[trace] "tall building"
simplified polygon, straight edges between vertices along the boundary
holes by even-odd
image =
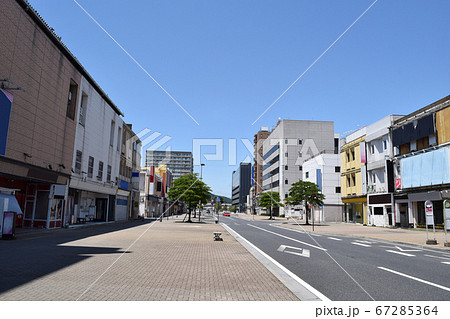
[[[263,143],[267,138],[270,134],[269,127],[262,127],[254,136],[254,153],[253,178],[254,194],[257,195],[262,192],[263,188],[262,189],[263,173]]]
[[[339,140],[334,135],[334,123],[330,121],[283,120],[281,120],[263,143],[263,182],[262,180],[263,191],[270,191],[279,192],[281,201],[288,197],[289,189],[293,183],[303,179],[303,163],[307,157],[313,156],[322,153],[329,153],[333,154],[338,152],[339,144]],[[280,212],[284,212],[284,208],[280,207]],[[277,209],[273,213],[278,214]]]
[[[166,165],[168,169],[172,172],[173,180],[174,180],[184,175],[193,173],[193,159],[192,152],[178,151],[166,151],[146,150],[146,159],[145,166],[148,167],[154,166],[157,167],[161,165]]]
[[[251,163],[240,163],[239,168],[235,171],[233,171],[232,176],[232,205],[236,207],[238,212],[244,212],[246,208],[247,198],[249,194],[250,189],[251,185]]]

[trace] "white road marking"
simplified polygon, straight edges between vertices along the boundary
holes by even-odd
[[[290,271],[264,252],[250,242],[235,231],[225,224],[222,223],[223,227],[225,227],[230,233],[234,233],[238,237],[244,242],[279,268],[292,278],[294,280],[305,288],[319,299],[323,301],[331,301],[330,299],[321,293],[303,280]]]
[[[361,246],[366,247],[371,247],[371,245],[369,245],[357,242],[352,242],[352,244]]]
[[[327,238],[333,240],[337,241],[341,241],[343,239],[333,237],[329,237]]]
[[[362,240],[358,240],[356,239],[355,241],[360,243],[369,244],[373,244],[374,242]]]
[[[306,245],[323,251],[327,251],[327,249],[304,242],[298,240],[293,238],[276,233],[250,224],[247,224],[247,225],[261,230],[278,236],[284,238],[300,243]]]
[[[311,236],[321,237],[323,235],[314,234],[310,233]]]
[[[284,245],[280,245],[280,247],[276,250],[278,251],[296,255],[309,258],[310,256],[310,250],[296,247]],[[297,250],[301,251],[299,252],[295,252],[287,250],[287,248]]]
[[[450,262],[441,262],[441,263],[450,265]]]
[[[402,252],[409,252],[420,251],[422,250],[414,249],[402,249],[401,247],[397,246],[395,246],[396,248]]]
[[[448,291],[450,291],[450,288],[437,284],[430,282],[426,281],[422,279],[405,274],[399,272],[383,267],[377,267],[377,268],[393,273],[410,279],[415,280],[422,283],[432,286]]]
[[[427,257],[437,258],[441,259],[448,260],[450,261],[450,258],[443,257],[439,256],[427,255],[423,255]]]
[[[411,257],[415,256],[415,255],[402,252],[391,250],[387,250],[385,251],[397,254]]]

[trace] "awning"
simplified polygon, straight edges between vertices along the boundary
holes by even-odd
[[[433,201],[442,199],[441,192],[437,191],[433,191],[429,192],[413,193],[408,194],[408,199],[415,202],[420,201],[424,201],[429,200]]]

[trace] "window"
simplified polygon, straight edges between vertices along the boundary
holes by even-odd
[[[302,145],[302,140],[300,138],[298,141],[298,145]]]
[[[288,184],[288,180],[286,178],[285,183],[286,184]]]
[[[383,149],[386,150],[387,150],[387,140],[383,140]]]
[[[119,126],[118,131],[117,147],[117,151],[120,151],[121,140],[122,136],[122,128],[120,127]]]
[[[338,173],[340,172],[340,166],[335,166],[335,172]]]
[[[300,164],[299,169],[299,171],[302,171],[302,166]]]
[[[375,152],[375,147],[372,143],[371,145],[371,154],[374,154]]]
[[[114,139],[115,127],[115,123],[113,119],[111,122],[110,138],[110,146],[112,147],[114,143]]]
[[[341,193],[341,187],[335,187],[335,193]]]
[[[111,182],[111,165],[108,165],[107,168],[107,182]]]
[[[351,187],[351,179],[349,175],[347,178],[347,187]]]
[[[103,162],[101,161],[99,161],[99,165],[98,172],[97,180],[101,181],[103,176]]]
[[[356,177],[353,173],[351,177],[352,177],[352,186],[355,186],[356,184]]]
[[[80,174],[81,172],[82,164],[82,152],[77,150],[76,154],[75,169],[75,173]]]
[[[376,183],[376,174],[372,174],[372,183]]]
[[[285,144],[288,144],[288,139],[285,139]]]
[[[288,157],[288,152],[286,152],[285,155],[285,157]]]
[[[350,152],[348,151],[346,152],[347,162],[350,162]]]
[[[306,178],[309,178],[309,172],[306,172],[305,175]]]
[[[91,178],[93,177],[94,163],[94,158],[90,156],[89,155],[88,168],[88,177]]]
[[[85,126],[86,115],[87,103],[88,96],[83,92],[81,102],[79,116],[79,124],[83,126]]]
[[[66,116],[73,120],[75,119],[76,102],[76,98],[78,90],[78,85],[72,80],[71,79],[70,84],[68,96],[67,109]]]
[[[288,170],[288,165],[285,165],[285,170]]]
[[[352,159],[353,162],[355,159],[355,152],[353,148],[351,151]]]
[[[374,207],[374,215],[383,215],[383,207]]]

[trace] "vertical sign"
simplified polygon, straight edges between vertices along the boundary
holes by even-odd
[[[366,143],[364,142],[360,142],[359,147],[360,145],[360,159],[361,163],[366,163]]]
[[[434,224],[433,205],[431,201],[429,200],[428,199],[425,203],[425,209],[426,221],[426,225],[434,225]]]
[[[10,116],[13,98],[13,96],[4,90],[0,89],[0,156],[5,156],[6,152],[6,146],[9,127]]]
[[[444,208],[445,224],[446,230],[450,230],[450,200],[444,200]]]

